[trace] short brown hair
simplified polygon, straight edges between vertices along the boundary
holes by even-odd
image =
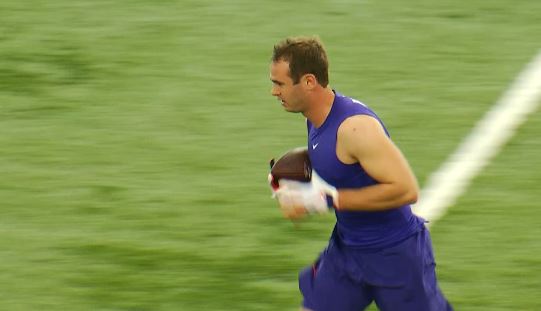
[[[325,87],[329,84],[328,71],[328,61],[326,52],[321,41],[315,37],[289,37],[275,45],[272,60],[273,62],[284,61],[289,62],[290,75],[295,85],[299,82],[301,77],[306,74],[313,74],[316,78],[319,84]]]

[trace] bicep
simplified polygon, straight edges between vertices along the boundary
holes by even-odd
[[[387,135],[379,121],[370,116],[363,115],[349,118],[342,125],[339,130],[338,138],[340,145],[344,147],[348,157],[357,161],[371,177],[380,183],[391,183],[416,182],[406,160],[400,151]]]

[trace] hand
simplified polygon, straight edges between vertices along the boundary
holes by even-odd
[[[273,197],[277,198],[285,217],[295,219],[303,217],[308,214],[321,213],[325,213],[338,202],[338,193],[335,187],[331,186],[326,182],[313,170],[311,182],[301,182],[289,180],[280,180],[277,188],[270,175],[269,181],[273,192]]]
[[[284,217],[293,221],[300,220],[305,217],[308,216],[308,212],[306,208],[304,206],[300,205],[290,205],[279,203],[280,209]]]
[[[269,173],[268,178],[268,182],[272,193],[272,197],[278,200],[281,210],[285,218],[293,220],[297,220],[302,218],[306,216],[307,212],[305,207],[301,205],[295,205],[295,202],[291,201],[289,196],[285,195],[278,195],[278,191],[280,187],[280,185],[276,179],[274,179],[273,175]],[[271,160],[271,169],[273,164],[274,160]]]

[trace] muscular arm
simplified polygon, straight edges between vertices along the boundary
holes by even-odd
[[[406,160],[400,151],[386,135],[381,125],[375,118],[364,115],[358,115],[346,119],[339,128],[337,140],[337,157],[346,164],[359,163],[368,174],[380,184],[358,189],[339,189],[339,210],[352,210],[375,211],[397,208],[403,205],[416,202],[419,191],[417,181]]]

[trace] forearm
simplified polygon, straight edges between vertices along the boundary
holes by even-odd
[[[338,192],[338,210],[378,211],[387,210],[400,207],[406,204],[414,203],[417,201],[418,193],[417,187],[409,186],[401,186],[394,184],[379,184],[358,189],[340,189]]]

